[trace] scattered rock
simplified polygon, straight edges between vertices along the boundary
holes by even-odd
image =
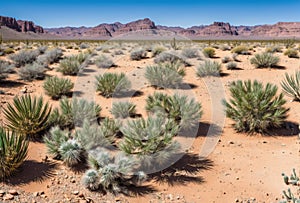
[[[73,191],[72,194],[77,195],[79,194],[79,191]]]
[[[9,194],[5,194],[3,198],[3,200],[13,200],[14,198],[14,196],[8,193]]]
[[[8,193],[12,195],[18,195],[18,192],[15,190],[9,190]]]
[[[234,144],[234,142],[233,141],[229,141],[228,144]]]
[[[39,192],[34,192],[33,195],[35,197],[39,196]]]

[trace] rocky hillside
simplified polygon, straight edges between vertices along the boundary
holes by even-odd
[[[44,33],[44,29],[40,26],[35,25],[32,21],[17,20],[14,18],[10,17],[0,16],[0,26],[5,26],[14,30],[18,32],[29,32],[40,33]]]
[[[123,24],[119,22],[111,23],[112,24],[104,23],[100,24],[94,27],[70,27],[52,28],[44,29],[40,26],[36,26],[33,22],[29,21],[17,20],[14,18],[0,16],[0,30],[1,32],[1,26],[9,28],[20,33],[38,33],[36,34],[49,33],[47,34],[43,34],[42,37],[53,38],[76,39],[108,39],[125,34],[125,35],[132,32],[138,32],[144,35],[151,34],[151,37],[155,36],[159,38],[163,35],[174,35],[174,34],[193,39],[210,38],[208,39],[217,38],[232,38],[236,39],[243,38],[292,38],[290,37],[300,38],[300,22],[281,22],[271,25],[243,26],[235,26],[222,22],[215,22],[210,25],[205,25],[193,26],[189,28],[176,27],[172,27],[160,25],[155,25],[155,23],[148,18],[143,19]],[[152,32],[140,32],[149,30]]]

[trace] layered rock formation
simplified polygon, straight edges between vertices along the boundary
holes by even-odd
[[[10,17],[8,17],[0,16],[0,26],[5,26],[19,32],[29,32],[40,33],[44,33],[44,29],[40,26],[35,25],[32,21],[15,20],[17,19]]]

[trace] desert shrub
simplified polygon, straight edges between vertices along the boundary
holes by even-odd
[[[125,53],[121,50],[116,50],[112,53],[115,55],[123,55]]]
[[[249,54],[249,48],[243,45],[241,45],[234,47],[231,51],[232,53],[241,54],[247,54],[245,55]]]
[[[129,120],[126,125],[121,128],[121,130],[125,138],[119,145],[121,150],[125,153],[129,155],[135,155],[140,162],[142,167],[149,169],[149,167],[155,168],[162,165],[172,157],[178,151],[180,146],[178,142],[173,139],[177,134],[180,127],[174,122],[176,121],[166,119],[162,117],[148,117],[147,121],[146,119],[140,118],[136,120]]]
[[[285,175],[287,174],[282,173],[283,178],[284,182],[286,185],[290,185],[294,187],[295,187],[296,192],[294,194],[290,188],[289,187],[286,192],[286,190],[283,190],[283,195],[285,199],[285,200],[280,201],[280,203],[289,203],[287,202],[299,203],[300,201],[300,190],[299,180],[300,182],[299,174],[298,176],[295,169],[293,169],[291,175],[289,176]]]
[[[174,64],[177,63],[181,63],[185,65],[186,66],[190,66],[190,65],[183,57],[179,57],[176,53],[177,52],[170,52],[164,51],[166,52],[163,52],[156,56],[154,60],[155,63],[165,63],[165,62]]]
[[[25,50],[24,50],[12,55],[11,54],[9,58],[14,62],[16,67],[26,66],[24,65],[32,63],[35,61],[39,54],[37,51]]]
[[[65,75],[75,75],[79,73],[87,64],[89,59],[89,55],[87,54],[79,53],[81,54],[70,56],[60,61],[60,64],[57,70],[57,71],[61,72]]]
[[[51,128],[48,136],[44,136],[44,141],[46,145],[48,153],[52,155],[54,159],[58,159],[57,160],[61,159],[60,151],[59,149],[62,143],[66,142],[70,137],[70,132],[66,130],[65,131],[61,130],[58,126]]]
[[[294,75],[290,75],[287,73],[285,74],[285,78],[281,83],[282,88],[284,93],[288,96],[293,98],[294,101],[300,101],[300,71],[296,71]]]
[[[197,102],[193,99],[189,99],[185,96],[181,96],[176,94],[172,96],[169,96],[165,94],[159,93],[155,93],[147,97],[146,104],[146,108],[147,112],[161,116],[175,121],[179,125],[181,130],[189,130],[194,128],[198,126],[199,119],[201,118],[202,112],[201,108],[201,104]]]
[[[146,68],[145,77],[151,85],[156,87],[157,88],[175,88],[179,86],[182,82],[183,81],[183,77],[185,74],[184,68],[183,68],[181,63],[173,63],[175,64],[169,63],[162,63],[164,64],[160,64],[152,66],[147,66]]]
[[[161,46],[155,46],[152,50],[152,57],[155,57],[165,51],[167,50],[163,47]]]
[[[238,55],[237,53],[233,53],[232,55],[232,59],[237,62],[239,62],[239,60],[238,57],[237,59]]]
[[[3,50],[4,55],[8,55],[13,53],[16,51],[12,48],[7,48]]]
[[[270,53],[282,52],[282,48],[279,46],[271,46],[266,48],[265,52]]]
[[[83,151],[84,153],[84,149],[82,148],[81,147],[77,140],[73,139],[69,139],[65,142],[61,143],[60,148],[59,146],[59,151],[61,158],[66,165],[69,166],[73,166],[79,163],[83,160],[84,156]]]
[[[215,57],[215,49],[211,47],[207,47],[203,49],[202,52],[203,53],[205,57],[211,58]]]
[[[33,62],[35,63],[25,65],[25,66],[20,68],[18,72],[20,79],[24,80],[31,81],[35,79],[44,79],[45,75],[45,67],[43,65],[36,62]]]
[[[121,118],[123,119],[129,117],[134,116],[136,112],[136,105],[130,102],[117,102],[113,103],[111,111],[112,115],[116,118]]]
[[[237,69],[237,63],[233,62],[229,62],[226,66],[227,70],[232,70]]]
[[[94,150],[89,153],[89,164],[91,168],[84,174],[82,181],[83,185],[87,188],[91,190],[96,190],[100,188],[107,192],[118,193],[123,193],[128,194],[128,188],[141,183],[146,179],[146,174],[140,171],[136,171],[138,164],[135,159],[132,158],[120,153],[114,156],[110,155],[107,150],[99,148]]]
[[[223,62],[221,63],[227,63],[231,61],[230,57],[226,56],[224,57],[223,57],[221,61]]]
[[[145,50],[141,49],[140,50],[136,50],[131,52],[130,55],[131,60],[140,60],[146,57],[147,56],[147,52]]]
[[[51,108],[48,103],[44,103],[42,97],[37,98],[30,95],[26,95],[14,98],[12,103],[8,103],[6,108],[3,109],[6,121],[6,126],[10,129],[22,135],[30,137],[34,137],[41,136],[41,132],[48,128],[49,124],[49,119],[51,112]]]
[[[37,62],[44,65],[44,66],[48,66],[50,64],[55,63],[59,61],[63,55],[62,50],[58,48],[54,48],[56,49],[49,50],[44,53],[44,54],[37,57]]]
[[[9,62],[2,60],[0,60],[0,82],[3,79],[7,78],[8,74],[13,72],[13,64],[12,66]]]
[[[253,82],[249,80],[247,81],[239,81],[232,83],[230,87],[231,98],[228,102],[224,101],[226,108],[226,115],[235,121],[234,128],[239,132],[245,132],[252,133],[256,132],[263,133],[269,129],[275,127],[280,127],[282,123],[283,123],[287,116],[288,109],[282,106],[287,102],[283,98],[283,93],[277,95],[277,86],[268,83],[264,86],[263,84],[256,81]]]
[[[255,56],[254,57],[250,59],[251,64],[252,64],[257,68],[267,68],[275,67],[279,62],[279,57],[272,55],[274,54],[264,52],[264,53],[259,54],[255,54]]]
[[[43,87],[47,95],[48,95],[53,99],[57,100],[58,99],[62,97],[60,96],[66,95],[69,93],[74,86],[70,79],[60,78],[56,77],[58,76],[54,76],[52,77],[48,77],[45,81],[43,85]]]
[[[5,178],[9,176],[15,171],[16,171],[26,158],[28,150],[28,141],[27,141],[25,136],[21,136],[16,134],[17,133],[5,131],[1,126],[0,128],[0,177],[1,179]]]
[[[225,45],[223,43],[220,47],[221,50],[223,51],[227,51],[231,50],[231,47],[229,45]]]
[[[47,46],[41,46],[37,48],[37,50],[39,53],[40,54],[44,54],[48,48]]]
[[[197,58],[199,56],[198,51],[197,49],[193,48],[186,48],[188,49],[183,49],[181,53],[184,57],[189,58]]]
[[[288,39],[284,41],[284,45],[287,49],[292,48],[295,46],[295,41],[296,43],[295,39]]]
[[[89,48],[89,45],[85,43],[81,43],[79,46],[80,49],[85,49]]]
[[[55,108],[52,114],[51,113],[51,118],[50,118],[52,125],[59,125],[62,129],[67,128],[72,129],[76,126],[82,126],[85,119],[90,122],[94,122],[95,121],[99,118],[101,110],[101,107],[93,102],[89,102],[83,99],[77,99],[76,97],[69,101],[66,97],[62,97],[62,99],[60,99],[60,109]]]
[[[284,52],[284,55],[288,56],[290,58],[299,58],[298,53],[299,52],[295,49],[290,48],[288,49]]]
[[[96,76],[96,80],[97,80],[96,84],[97,88],[97,91],[99,91],[101,95],[108,98],[113,96],[121,93],[130,88],[131,84],[131,82],[129,81],[124,73],[116,74],[118,73],[103,73],[105,74]]]
[[[221,64],[216,61],[207,60],[203,62],[205,63],[201,63],[197,69],[197,73],[196,71],[198,77],[216,76],[220,76],[221,70]]]
[[[109,58],[104,55],[99,56],[96,60],[95,58],[95,64],[96,64],[98,68],[109,68],[113,66],[114,66],[114,62]]]

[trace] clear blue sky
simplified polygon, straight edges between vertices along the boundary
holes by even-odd
[[[231,0],[196,1],[186,0],[179,1],[173,0],[150,0],[144,1],[130,0],[126,1],[114,0],[108,0],[104,1],[98,0],[38,0],[1,0],[0,7],[0,15],[14,17],[17,19],[32,20],[37,24],[46,27],[77,26],[85,25],[86,26],[94,26],[105,22],[110,23],[118,21],[124,23],[143,18],[150,18],[157,24],[163,25],[188,27],[195,25],[210,24],[215,21],[221,21],[228,22],[234,25],[245,25],[272,24],[281,21],[300,21],[300,0],[243,0],[245,1]]]

